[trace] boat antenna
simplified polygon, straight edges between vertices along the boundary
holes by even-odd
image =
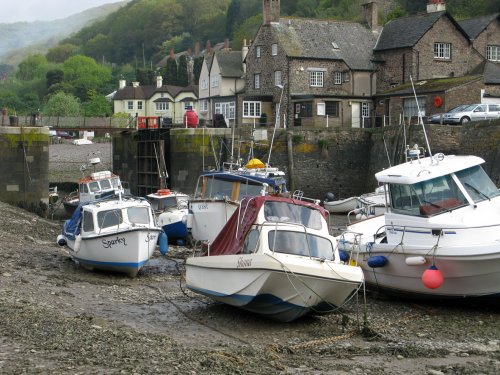
[[[389,167],[392,167],[391,162],[389,155],[387,146],[384,134],[383,136],[383,140],[386,154],[388,161]]]
[[[269,166],[272,149],[275,135],[277,126],[278,126],[280,118],[280,110],[282,98],[283,97],[284,85],[277,85],[275,86],[281,89],[280,101],[279,101],[276,113],[275,125],[274,126],[272,138],[268,157],[267,166]]]
[[[412,77],[410,74],[410,79],[412,86],[413,91],[417,107],[418,115],[418,120],[419,122],[422,126],[423,131],[426,142],[427,147],[431,161],[434,160],[432,154],[431,150],[426,131],[422,118],[419,105],[416,94],[415,88]]]

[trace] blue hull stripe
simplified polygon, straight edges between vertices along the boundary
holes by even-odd
[[[146,264],[149,260],[145,260],[140,262],[107,262],[97,261],[79,258],[75,257],[75,259],[82,263],[85,263],[90,265],[101,266],[113,267],[134,268],[139,268]]]

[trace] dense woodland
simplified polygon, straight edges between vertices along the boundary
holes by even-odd
[[[156,65],[161,59],[168,56],[166,66],[159,70],[166,83],[183,86],[188,84],[185,56],[175,62],[173,53],[205,47],[229,39],[234,50],[240,49],[243,39],[252,39],[261,23],[262,0],[131,0],[122,8],[62,41],[44,54],[31,55],[22,60],[16,68],[0,64],[0,107],[26,114],[40,111],[52,115],[109,116],[112,112],[111,104],[103,97],[115,90],[118,79],[137,80],[144,84],[151,83],[158,72]],[[329,18],[362,22],[360,5],[367,0],[281,0],[281,16],[316,18]],[[499,0],[446,0],[447,9],[457,20],[500,12]],[[379,21],[382,25],[394,18],[425,11],[427,0],[379,0]],[[195,81],[201,68],[202,57],[194,58]]]

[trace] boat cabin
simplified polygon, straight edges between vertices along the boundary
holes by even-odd
[[[474,156],[445,156],[441,154],[439,158],[432,160],[427,158],[402,164],[377,173],[376,177],[379,182],[388,184],[391,212],[407,215],[426,217],[437,215],[459,208],[470,205],[474,205],[500,195],[499,190],[480,165],[485,160]]]
[[[119,176],[113,174],[109,171],[101,171],[99,172],[95,172],[84,178],[78,181],[79,187],[79,194],[80,202],[89,202],[110,196],[116,195],[124,192]]]
[[[168,190],[170,189],[159,189],[157,192],[147,195],[147,200],[149,201],[154,212],[162,212],[171,208],[187,208],[188,199],[188,195]]]

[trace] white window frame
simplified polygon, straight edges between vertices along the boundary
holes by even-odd
[[[203,99],[201,100],[200,101],[200,111],[203,112],[208,112],[208,101],[207,99]]]
[[[405,118],[412,117],[417,117],[418,115],[418,111],[416,102],[414,97],[406,97],[408,98],[403,98],[403,113]],[[420,114],[423,118],[425,115],[426,97],[424,96],[419,96],[421,97],[417,97],[418,105],[420,109]]]
[[[143,102],[141,101],[137,101],[137,108],[138,110],[142,110],[143,108]]]
[[[361,114],[362,118],[369,118],[370,116],[370,102],[362,102],[361,105]]]
[[[201,80],[201,89],[208,89],[208,80],[209,79],[205,78]]]
[[[281,72],[280,70],[276,70],[274,73],[274,76],[275,86],[282,85]]]
[[[324,87],[324,71],[314,70],[312,70],[308,73],[310,73],[310,86],[313,87]]]
[[[211,87],[214,88],[219,87],[220,81],[219,75],[215,75],[211,77]]]
[[[232,120],[236,119],[235,118],[235,109],[236,107],[235,102],[219,102],[215,103],[215,114],[223,114],[225,119]]]
[[[168,111],[169,109],[169,103],[167,102],[156,102],[155,105],[156,111],[161,111],[159,112]]]
[[[261,108],[262,106],[260,101],[243,101],[243,118],[259,118],[261,115]]]
[[[435,43],[434,44],[434,58],[436,59],[449,60],[451,59],[451,43],[437,42]]]
[[[260,46],[256,46],[256,57],[259,58],[261,57],[261,48]]]
[[[487,50],[486,52],[487,56],[487,60],[492,61],[499,62],[500,60],[500,45],[487,45]]]
[[[260,75],[261,77],[260,73],[256,73],[255,75],[254,73],[254,89],[260,89]]]
[[[127,109],[129,110],[133,110],[134,108],[134,102],[132,101],[127,101]]]
[[[337,85],[341,85],[343,83],[342,80],[342,73],[338,71],[337,71],[335,72],[334,73],[334,84]]]
[[[273,43],[271,47],[271,55],[273,56],[277,56],[278,54],[278,45],[275,43]]]

